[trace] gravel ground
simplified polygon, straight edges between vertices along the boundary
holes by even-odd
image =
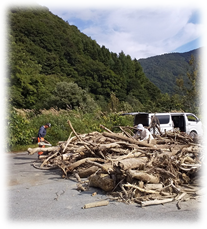
[[[181,210],[177,209],[175,201],[167,204],[150,206],[141,208],[136,204],[129,205],[117,202],[110,202],[108,206],[97,207],[95,208],[85,209],[81,208],[87,203],[106,199],[108,197],[99,189],[92,188],[85,192],[78,192],[76,189],[76,181],[72,179],[68,180],[62,179],[58,170],[39,170],[30,165],[37,159],[37,155],[28,155],[26,151],[20,153],[8,153],[6,157],[6,162],[8,170],[6,182],[7,181],[6,221],[15,225],[19,223],[40,223],[44,225],[56,225],[56,223],[76,224],[80,224],[84,226],[90,225],[90,227],[97,224],[100,226],[103,221],[105,225],[120,225],[120,227],[132,224],[135,225],[140,225],[144,224],[144,226],[151,225],[154,227],[159,226],[159,228],[162,226],[168,227],[173,225],[178,226],[188,226],[188,228],[203,223],[201,203],[197,200],[193,200],[186,202],[180,202]],[[97,191],[97,195],[93,196],[91,194]]]

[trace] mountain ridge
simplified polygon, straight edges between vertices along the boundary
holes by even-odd
[[[103,107],[109,100],[113,92],[119,100],[125,102],[146,105],[151,102],[153,98],[161,96],[161,92],[145,75],[140,64],[135,58],[133,61],[129,55],[125,55],[123,51],[118,54],[111,52],[104,46],[101,47],[97,42],[79,31],[77,27],[66,22],[56,15],[52,14],[46,7],[40,7],[36,8],[32,7],[23,8],[19,7],[14,7],[9,10],[9,23],[10,27],[9,31],[10,59],[10,73],[11,77],[9,78],[10,98],[11,104],[19,108],[41,108],[47,99],[54,95],[55,88],[58,82],[73,82],[92,95],[94,99],[100,102],[104,100]]]
[[[177,52],[173,53],[168,53],[160,55],[153,56],[151,57],[138,59],[138,60],[142,67],[144,72],[148,79],[152,82],[160,89],[162,93],[169,93],[171,96],[174,92],[175,94],[176,84],[176,78],[181,77],[186,81],[187,81],[187,71],[190,69],[189,62],[192,54],[194,56],[196,61],[199,61],[201,57],[200,53],[202,49],[202,47],[200,48],[194,49],[190,51],[181,53]]]
[[[9,10],[9,46],[10,50],[9,55],[9,75],[8,79],[9,97],[9,101],[11,105],[17,108],[32,109],[49,109],[54,106],[60,109],[65,109],[69,106],[72,110],[78,108],[85,109],[87,113],[87,101],[94,105],[93,108],[96,109],[97,105],[103,110],[108,111],[134,110],[156,112],[183,109],[189,109],[181,102],[181,94],[174,95],[174,90],[176,77],[180,75],[185,75],[189,66],[187,60],[192,53],[184,53],[166,54],[154,57],[150,57],[146,60],[142,60],[133,59],[122,51],[119,54],[111,52],[104,46],[100,46],[97,42],[81,32],[77,27],[66,22],[56,15],[52,14],[46,7],[36,9],[32,7],[22,8],[13,8]]]

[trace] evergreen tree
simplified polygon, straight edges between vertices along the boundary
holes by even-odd
[[[189,63],[190,69],[187,73],[188,80],[186,86],[182,78],[178,78],[176,81],[176,84],[178,88],[178,90],[181,96],[182,106],[185,111],[192,112],[197,114],[199,111],[200,92],[199,87],[199,73],[198,75],[199,66],[196,62],[194,56],[192,55],[190,60]]]

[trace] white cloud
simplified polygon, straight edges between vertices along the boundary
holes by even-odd
[[[201,37],[203,27],[199,24],[193,24],[188,22],[192,14],[196,9],[180,6],[169,7],[165,6],[161,7],[160,6],[154,7],[124,7],[104,7],[100,8],[90,7],[76,7],[72,8],[68,6],[65,7],[60,4],[59,8],[53,6],[49,7],[51,11],[70,23],[75,25],[84,33],[97,41],[98,44],[103,45],[111,51],[118,53],[123,50],[125,54],[129,54],[133,58],[144,58],[150,56],[171,52],[177,48],[189,42]]]
[[[5,0],[0,0],[0,6],[4,1]]]
[[[201,3],[202,1],[204,5],[207,6],[207,0],[201,0]]]

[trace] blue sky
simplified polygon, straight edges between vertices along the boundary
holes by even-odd
[[[125,0],[124,4],[115,4],[116,0],[112,5],[108,2],[104,4],[90,4],[91,1],[81,1],[83,4],[79,4],[64,2],[52,3],[48,1],[36,1],[41,5],[47,6],[52,13],[69,22],[69,24],[77,26],[79,30],[94,40],[96,40],[99,45],[103,45],[111,51],[119,54],[122,50],[126,55],[128,54],[133,58],[139,59],[171,52],[186,52],[201,47],[202,45],[201,39],[204,26],[201,19],[202,13],[199,4],[191,4],[191,1],[182,1],[184,4],[179,4],[174,0],[172,4],[164,4],[162,0],[159,5],[159,1],[153,1],[149,4],[136,4],[132,1],[129,0],[127,6]],[[76,3],[81,2],[77,0]]]

